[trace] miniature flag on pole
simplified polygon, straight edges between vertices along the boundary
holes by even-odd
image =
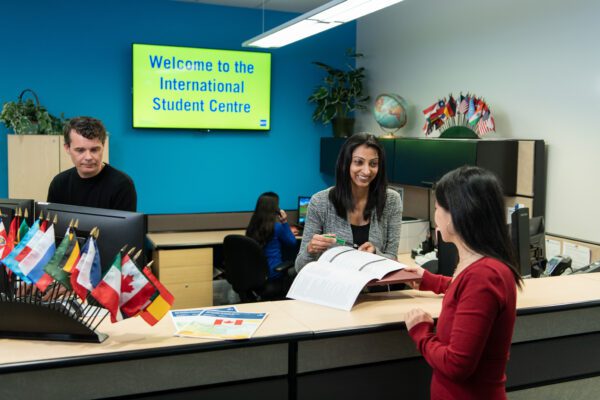
[[[10,268],[27,283],[35,283],[43,276],[43,267],[50,259],[54,253],[55,249],[54,236],[54,231],[52,227],[48,232],[42,233],[38,230],[36,234],[29,240],[23,250],[12,259],[7,265]],[[36,270],[41,264],[41,274]],[[48,284],[52,281],[49,278]],[[32,271],[36,271],[31,276]]]
[[[25,218],[24,218],[21,223],[19,229],[17,233],[17,241],[20,242],[26,235],[30,228]]]
[[[474,128],[477,124],[482,115],[483,107],[485,103],[483,101],[479,101],[474,114],[471,115],[468,121],[469,125],[473,126]]]
[[[435,110],[436,112],[436,107],[438,106],[438,102],[435,102],[430,106],[423,110],[423,114],[427,117],[431,115]]]
[[[83,247],[81,253],[78,263],[73,267],[71,277],[71,284],[73,289],[82,300],[85,300],[89,291],[91,291],[99,282],[101,278],[101,268],[99,252],[94,237],[90,235]]]
[[[490,117],[486,120],[486,124],[490,131],[495,131],[495,123],[494,119],[490,114]]]
[[[8,236],[6,231],[4,225],[3,221],[0,218],[0,261],[3,257],[4,252],[8,247]]]
[[[135,264],[128,254],[122,258],[121,272],[122,274],[121,289],[120,308],[122,313],[126,316],[131,317],[136,315],[144,309],[149,303],[156,290],[152,283],[146,277]]]
[[[63,238],[52,258],[44,268],[44,271],[55,280],[70,290],[71,288],[69,277],[68,273],[63,270],[61,266],[68,258],[74,247],[73,239],[74,235],[71,233],[71,229],[70,225],[67,229]]]
[[[31,241],[32,246],[44,233],[39,231],[39,220],[37,220],[31,228],[18,244],[14,247],[8,255],[6,255],[2,261],[4,265],[12,271],[16,273],[20,272],[18,266],[19,262],[31,251],[28,245]],[[10,238],[10,231],[9,236]]]
[[[21,223],[20,212],[20,208],[19,210],[15,210],[12,221],[15,223],[15,229],[13,238],[13,242],[14,246],[13,247],[17,245],[20,241],[19,234],[19,230]]]
[[[7,247],[4,252],[3,257],[6,257],[12,250],[16,244],[17,232],[17,218],[13,218],[11,221],[8,232],[7,241]]]
[[[466,116],[467,122],[475,112],[475,108],[473,96],[472,95],[469,99],[468,108],[466,115]]]
[[[51,260],[56,250],[55,243],[55,235],[54,226],[52,223],[42,237],[35,245],[35,247],[29,255],[21,262],[19,266],[21,270],[26,276],[26,280],[36,285],[39,290],[45,291],[52,281],[52,277],[45,272],[44,269],[45,265]]]
[[[6,244],[3,251],[2,257],[0,257],[0,261],[6,259],[12,252],[16,244],[17,237],[17,233],[18,217],[14,216],[11,221],[7,237]],[[5,268],[9,277],[12,275],[12,270],[6,265]]]
[[[73,248],[64,264],[61,268],[66,272],[71,273],[74,266],[78,263],[81,256],[80,248],[77,236],[73,228]]]
[[[460,100],[459,105],[457,110],[459,114],[464,114],[467,112],[468,108],[468,101],[466,97],[464,97],[461,93],[460,98]]]
[[[156,287],[157,291],[151,300],[151,303],[145,308],[141,314],[141,316],[149,325],[153,326],[165,316],[171,308],[174,302],[174,297],[167,289],[153,274],[148,265],[141,270],[144,274],[153,284]]]
[[[457,105],[456,101],[453,97],[451,93],[449,96],[449,97],[446,107],[448,108],[449,116],[449,117],[453,117],[456,115]]]
[[[121,268],[122,259],[121,252],[118,252],[109,269],[107,270],[99,284],[92,290],[91,295],[104,307],[110,312],[112,322],[114,323],[123,319],[123,316],[120,310],[121,283],[122,279]]]

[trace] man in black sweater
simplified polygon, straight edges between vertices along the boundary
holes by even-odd
[[[75,167],[60,173],[54,177],[50,185],[47,198],[48,202],[129,211],[136,211],[137,203],[137,196],[133,181],[128,175],[102,162],[106,133],[105,128],[100,120],[88,117],[79,117],[71,119],[64,128],[65,149],[70,156]]]

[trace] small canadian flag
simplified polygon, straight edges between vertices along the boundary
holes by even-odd
[[[231,319],[216,319],[214,323],[214,325],[231,324],[238,325],[242,325],[243,321],[244,320],[239,319],[235,320],[235,321]]]

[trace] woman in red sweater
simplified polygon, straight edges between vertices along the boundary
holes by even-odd
[[[459,259],[453,278],[432,274],[420,267],[408,268],[422,277],[421,281],[411,282],[412,288],[445,294],[435,331],[433,318],[421,309],[415,309],[406,314],[406,325],[410,335],[425,359],[433,369],[431,399],[484,399],[489,400],[506,399],[505,386],[505,369],[508,360],[516,313],[516,287],[522,283],[510,241],[505,216],[504,198],[500,184],[492,173],[477,167],[462,167],[446,174],[438,183],[435,190],[436,202],[435,221],[444,241],[454,243],[458,251]]]

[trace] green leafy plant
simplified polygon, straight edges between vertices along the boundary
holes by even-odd
[[[314,121],[320,121],[325,124],[330,122],[335,118],[347,118],[348,114],[358,109],[363,110],[367,109],[366,103],[370,97],[363,94],[363,80],[365,76],[365,67],[354,68],[351,64],[346,64],[347,70],[339,69],[315,60],[314,64],[325,70],[327,74],[324,79],[322,85],[318,86],[308,99],[309,102],[317,104],[312,116]],[[364,56],[363,54],[354,52],[353,49],[348,49],[346,55],[353,60]]]
[[[27,89],[22,92],[17,101],[11,101],[4,103],[0,116],[0,121],[4,123],[8,128],[13,130],[15,134],[60,134],[62,131],[62,125],[65,120],[62,114],[60,118],[50,115],[45,107],[39,104],[39,100],[33,91]],[[28,92],[31,92],[35,98],[35,102],[31,99],[23,100],[23,95]]]

